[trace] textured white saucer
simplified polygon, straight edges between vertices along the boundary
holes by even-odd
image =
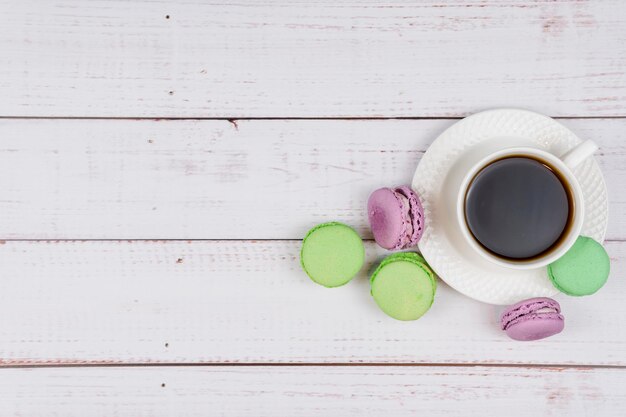
[[[482,258],[460,237],[460,230],[455,218],[450,215],[456,210],[449,198],[444,198],[454,168],[459,166],[465,154],[482,146],[506,148],[513,146],[533,146],[550,152],[558,156],[582,142],[575,134],[556,121],[546,116],[524,110],[508,109],[497,109],[478,113],[461,120],[442,133],[431,145],[421,160],[414,176],[412,185],[421,197],[425,213],[425,230],[419,244],[419,249],[434,271],[449,285],[465,295],[480,301],[492,304],[511,304],[527,298],[553,295],[558,292],[549,281],[545,267],[531,270],[516,270],[496,265]],[[606,185],[599,167],[594,158],[589,158],[572,170],[582,187],[585,204],[585,218],[581,234],[603,243],[608,222],[608,205]]]

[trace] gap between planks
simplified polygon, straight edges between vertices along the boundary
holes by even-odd
[[[322,368],[329,367],[406,367],[421,368],[428,367],[451,368],[511,368],[556,370],[575,369],[626,369],[626,365],[590,365],[582,364],[578,365],[570,364],[545,363],[541,364],[533,363],[506,364],[500,363],[443,363],[439,362],[427,363],[413,363],[407,362],[403,363],[369,362],[354,363],[348,362],[326,363],[322,362],[302,363],[297,362],[293,363],[285,362],[281,363],[271,362],[244,362],[240,363],[216,362],[175,362],[153,363],[149,362],[125,363],[92,363],[73,363],[13,365],[0,365],[0,370],[5,369],[73,368],[127,368],[148,367],[152,368],[171,367],[203,367],[207,368],[216,367],[273,367],[277,368],[290,367],[318,367]]]
[[[0,244],[4,244],[8,242],[27,242],[54,243],[91,242],[149,242],[156,243],[179,242],[297,242],[302,240],[304,236],[300,239],[259,238],[234,238],[226,239],[194,238],[188,239],[182,238],[178,239],[174,238],[159,239],[149,238],[136,238],[126,239],[104,238],[82,239],[65,238],[47,239],[0,239]],[[626,242],[626,238],[608,238],[603,241],[606,243],[615,243]],[[374,239],[362,238],[362,242],[374,242]]]
[[[270,117],[245,117],[237,116],[215,117],[166,117],[152,116],[148,117],[136,116],[112,117],[102,116],[12,116],[0,115],[0,120],[88,120],[101,121],[106,120],[119,121],[187,121],[227,121],[231,122],[240,121],[278,121],[282,120],[323,121],[361,121],[365,121],[372,120],[376,121],[393,120],[460,120],[474,114],[484,111],[496,109],[494,108],[487,108],[461,114],[454,116],[400,116],[396,117],[374,116],[332,117],[317,116],[301,117],[280,116]],[[583,120],[626,119],[626,116],[592,116],[574,115],[554,116],[546,115],[554,119],[573,120],[579,119]]]

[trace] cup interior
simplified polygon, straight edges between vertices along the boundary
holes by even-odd
[[[572,246],[580,232],[584,216],[583,209],[582,192],[576,179],[571,171],[559,158],[548,152],[534,148],[509,148],[491,154],[476,163],[469,171],[462,182],[457,203],[457,214],[459,225],[466,241],[475,251],[488,260],[502,266],[517,269],[531,269],[547,265],[560,257]],[[467,219],[466,206],[467,196],[477,176],[486,168],[499,161],[511,158],[527,158],[541,163],[556,175],[567,195],[568,212],[565,226],[557,240],[545,250],[531,256],[520,258],[511,258],[495,252],[487,247],[473,234]]]

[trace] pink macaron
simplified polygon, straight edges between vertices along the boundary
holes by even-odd
[[[405,249],[417,245],[424,231],[424,212],[418,196],[408,185],[394,188],[382,188],[373,192],[368,199],[368,216],[374,238],[381,247],[391,250]]]
[[[564,320],[559,303],[553,299],[543,297],[528,299],[515,304],[507,308],[501,315],[501,328],[506,332],[508,336],[515,340],[526,341],[531,341],[546,338],[560,333],[564,327]]]

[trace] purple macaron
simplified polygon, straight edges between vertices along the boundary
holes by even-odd
[[[382,188],[373,192],[368,199],[368,215],[372,232],[377,243],[385,249],[394,250],[405,249],[416,245],[424,232],[424,212],[418,196],[408,185],[394,188]]]
[[[549,298],[542,297],[540,298],[533,298],[522,301],[507,308],[501,315],[501,328],[506,332],[508,336],[515,340],[526,341],[538,340],[552,336],[561,332],[564,327],[564,318],[561,314],[561,309],[558,302]]]

